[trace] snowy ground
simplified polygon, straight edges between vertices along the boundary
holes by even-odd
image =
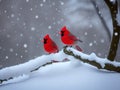
[[[119,86],[120,80],[120,74],[118,73],[100,70],[99,70],[94,67],[87,64],[84,64],[77,60],[64,54],[63,51],[58,52],[60,53],[48,55],[44,55],[33,60],[30,60],[30,61],[23,64],[18,65],[6,68],[5,68],[2,70],[0,70],[0,79],[5,78],[12,76],[17,77],[13,79],[2,83],[4,84],[0,85],[0,90],[120,90],[120,84]],[[64,57],[66,57],[70,59],[72,61],[56,63],[45,66],[40,68],[39,70],[29,73],[29,71],[41,64],[43,64],[46,62],[50,61],[51,59],[60,58],[59,60],[61,61]],[[24,75],[21,75],[19,74],[24,73]],[[61,59],[60,57],[61,55]],[[34,65],[35,64],[37,65]]]

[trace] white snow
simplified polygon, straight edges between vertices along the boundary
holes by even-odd
[[[12,13],[11,16],[12,18],[16,16]]]
[[[23,45],[25,49],[26,48],[29,46],[26,44]]]
[[[116,0],[109,0],[113,3],[115,3]]]
[[[8,59],[10,57],[6,56],[5,55],[5,59]]]
[[[10,48],[10,52],[13,52],[14,51],[13,48]]]
[[[62,1],[59,2],[61,3],[59,4],[64,5],[64,2]]]
[[[29,1],[30,0],[26,0],[27,4]]]
[[[49,24],[48,29],[51,29],[53,27],[50,25]]]
[[[118,33],[116,32],[113,34],[116,36],[118,36]]]
[[[99,40],[102,42],[100,43],[104,43],[105,42],[104,39]]]
[[[0,79],[3,79],[8,78],[12,76],[14,77],[13,79],[3,82],[4,83],[0,86],[0,90],[16,90],[14,89],[21,90],[120,90],[120,84],[119,86],[120,80],[120,74],[118,73],[100,70],[97,69],[90,65],[81,63],[81,62],[70,56],[63,53],[63,51],[59,51],[61,52],[55,54],[45,55],[41,56],[23,64],[18,65],[5,68],[1,70],[0,71]],[[99,58],[93,53],[89,55],[84,54],[72,48],[68,48],[66,49],[70,50],[74,52],[74,54],[80,55],[84,58],[88,58],[92,60],[95,59],[99,61],[100,60],[102,60],[102,62],[108,62],[107,59],[103,59]],[[29,71],[33,70],[39,66],[51,61],[52,60],[56,60],[61,61],[65,58],[67,58],[71,61],[67,62],[62,62],[56,63],[42,67],[39,70],[32,72]],[[115,63],[117,62],[113,62],[111,63]]]
[[[40,6],[43,7],[43,3],[41,3]]]
[[[46,1],[47,0],[43,0],[44,4]]]
[[[94,45],[93,44],[92,42],[90,43],[89,44],[90,47]]]
[[[35,31],[35,27],[31,27],[31,31]]]
[[[37,19],[40,17],[37,15],[34,17]]]

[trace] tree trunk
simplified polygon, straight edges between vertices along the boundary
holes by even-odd
[[[117,20],[118,8],[118,4],[117,0],[115,0],[115,3],[113,0],[113,2],[109,0],[104,0],[108,7],[111,14],[112,21],[113,27],[113,34],[111,43],[108,56],[107,58],[111,61],[114,61],[117,51],[120,37],[120,27]]]

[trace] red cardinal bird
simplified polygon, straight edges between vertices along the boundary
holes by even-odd
[[[61,36],[61,41],[68,46],[74,46],[72,45],[76,45],[75,46],[76,49],[80,51],[82,51],[82,49],[77,45],[74,44],[76,44],[78,43],[76,42],[84,42],[79,39],[69,31],[66,27],[65,25],[64,28],[63,26],[60,32]]]
[[[49,35],[48,34],[44,36],[43,40],[44,46],[44,50],[50,54],[53,53],[57,53],[59,50],[55,42],[51,39]]]

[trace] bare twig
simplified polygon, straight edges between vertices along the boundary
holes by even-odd
[[[102,24],[103,24],[104,27],[108,35],[109,39],[110,42],[111,39],[111,34],[109,29],[106,23],[106,22],[103,17],[99,9],[99,8],[96,3],[95,0],[90,0],[94,7],[96,11],[96,12],[100,19]]]

